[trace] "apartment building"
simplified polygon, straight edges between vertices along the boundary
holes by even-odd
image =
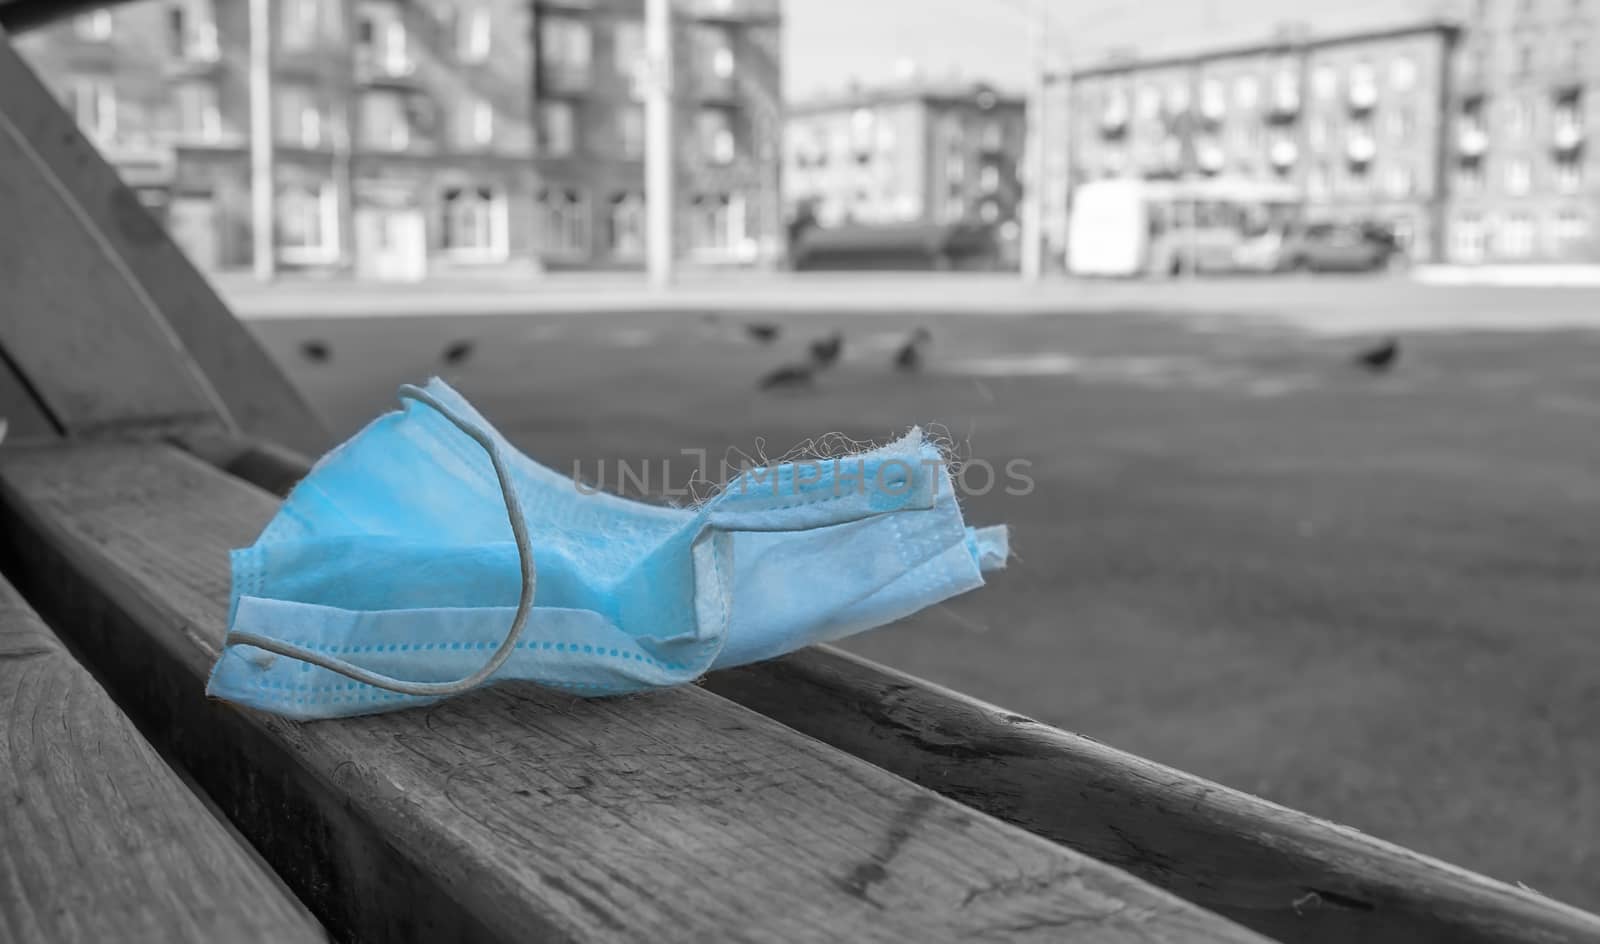
[[[547,266],[639,266],[644,257],[644,51],[643,0],[534,0],[539,58],[535,90],[539,147],[535,163],[539,174],[538,210],[541,258]],[[768,264],[782,257],[783,243],[779,148],[783,109],[781,94],[781,18],[778,0],[678,0],[675,6],[673,95],[677,209],[675,241],[686,260],[708,264]]]
[[[1289,32],[1261,44],[1161,59],[1122,58],[1074,72],[1070,84],[1070,128],[1047,147],[1068,155],[1047,156],[1047,171],[1060,178],[1070,166],[1073,181],[1118,176],[1164,178],[1224,176],[1291,183],[1301,190],[1308,219],[1379,220],[1388,223],[1415,259],[1432,259],[1440,256],[1448,187],[1444,161],[1456,28],[1440,21],[1324,38]],[[1057,218],[1046,223],[1046,234],[1064,233],[1066,207],[1058,202],[1048,208]]]
[[[1214,50],[1165,59],[1118,58],[1077,72],[1053,90],[1072,127],[1047,141],[1047,239],[1053,250],[1065,244],[1067,202],[1058,198],[1073,183],[1105,176],[1235,175],[1297,184],[1309,219],[1388,221],[1416,259],[1458,262],[1600,262],[1600,153],[1586,140],[1600,113],[1600,0],[1462,0],[1459,21],[1433,22],[1327,37],[1292,32],[1252,47]]]
[[[542,267],[643,265],[642,0],[281,0],[273,4],[276,260],[283,268],[338,271],[389,279]],[[94,12],[21,38],[19,45],[90,135],[204,269],[246,268],[253,258],[248,143],[249,5],[225,0],[144,0]],[[679,245],[692,261],[748,263],[777,258],[783,250],[778,148],[781,125],[779,30],[777,0],[679,0],[675,13]]]
[[[785,134],[785,201],[792,210],[808,203],[823,226],[844,223],[989,223],[1015,250],[1021,189],[1019,174],[1026,128],[1024,100],[983,84],[914,82],[873,89],[855,88],[845,94],[792,106]]]
[[[1466,33],[1455,67],[1456,92],[1450,112],[1452,139],[1447,163],[1454,187],[1449,212],[1449,259],[1462,263],[1539,261],[1600,262],[1600,150],[1588,141],[1587,130],[1600,124],[1600,0],[1467,0]]]

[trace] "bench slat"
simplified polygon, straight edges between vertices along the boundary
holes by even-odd
[[[1375,944],[1552,944],[1559,941],[1600,940],[1599,917],[1363,834],[1042,724],[828,646],[816,646],[783,658],[714,673],[703,681],[705,688],[865,760],[991,815],[1082,851],[1264,934],[1310,944],[1363,941]],[[225,446],[214,442],[202,448],[186,443],[198,455],[281,496],[309,470],[305,460],[289,451],[246,442]]]
[[[165,446],[107,445],[0,456],[3,532],[42,606],[84,616],[82,648],[104,658],[104,672],[122,701],[172,737],[167,745],[335,933],[377,938],[592,939],[938,940],[975,937],[1117,941],[1244,941],[1257,936],[1077,853],[987,817],[694,687],[610,700],[582,700],[527,685],[505,685],[415,711],[303,725],[203,700],[202,683],[224,629],[228,578],[225,550],[249,542],[277,506],[267,494]]]
[[[1600,940],[1599,917],[1343,827],[1068,733],[829,647],[816,647],[765,663],[714,673],[705,687],[823,741],[1006,821],[1092,855],[1238,922],[1281,940],[1322,944],[1547,944]]]
[[[327,937],[303,908],[180,780],[7,582],[0,577],[0,939],[20,942],[105,941],[319,941]]]

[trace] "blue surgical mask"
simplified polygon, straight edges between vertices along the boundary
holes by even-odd
[[[300,719],[362,714],[427,703],[495,680],[520,679],[586,696],[620,694],[690,682],[709,670],[758,661],[881,625],[983,584],[982,571],[1003,566],[1007,554],[1005,528],[967,529],[943,457],[917,430],[885,447],[848,458],[784,464],[745,473],[697,508],[668,508],[587,490],[519,453],[449,386],[436,379],[424,388],[402,387],[403,410],[385,415],[323,458],[291,493],[254,545],[234,552],[229,632],[206,691],[213,696]]]

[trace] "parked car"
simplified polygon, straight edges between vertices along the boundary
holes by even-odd
[[[1279,250],[1279,267],[1283,269],[1322,272],[1348,272],[1373,271],[1386,268],[1399,254],[1399,247],[1391,230],[1377,223],[1310,223],[1288,234]]]

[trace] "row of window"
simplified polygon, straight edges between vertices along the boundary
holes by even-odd
[[[603,21],[560,15],[543,17],[539,24],[538,57],[547,74],[565,83],[580,85],[587,83],[593,66],[594,33]],[[691,50],[686,63],[700,84],[720,84],[731,80],[737,68],[732,33],[725,27],[702,24],[692,27],[690,34]],[[645,56],[644,30],[642,20],[620,19],[611,23],[613,45],[611,63],[615,74],[638,83],[643,75]]]
[[[451,185],[440,190],[435,219],[441,252],[459,260],[492,262],[503,261],[509,256],[509,201],[499,187]],[[332,184],[292,184],[280,188],[277,204],[277,235],[279,251],[288,262],[309,263],[327,262],[337,256],[337,196]],[[594,219],[587,194],[582,189],[557,187],[540,190],[534,204],[535,243],[541,253],[589,255]],[[729,250],[738,248],[752,229],[744,199],[737,194],[705,193],[694,196],[686,210],[690,250]],[[642,194],[634,190],[609,194],[600,220],[603,251],[618,258],[638,258],[645,249],[646,210]]]
[[[394,90],[372,89],[363,92],[358,102],[357,139],[361,147],[385,151],[406,151],[421,137],[432,138],[439,123],[436,111],[427,99]],[[604,148],[625,159],[643,158],[645,138],[644,108],[626,104],[614,109],[615,137],[598,148],[585,147],[578,134],[577,105],[566,100],[541,102],[538,111],[541,154],[558,158]],[[277,140],[282,144],[310,149],[328,147],[333,129],[331,116],[317,88],[286,83],[277,89],[275,99]],[[227,136],[215,86],[202,80],[179,84],[174,91],[174,131],[183,141],[222,144]],[[63,98],[86,133],[104,145],[118,140],[118,102],[113,81],[106,77],[78,77],[68,85]],[[446,114],[449,141],[460,150],[491,148],[496,136],[496,113],[488,101],[466,97]],[[708,106],[696,114],[692,133],[699,155],[709,163],[724,164],[734,162],[738,152],[732,111]]]
[[[878,158],[891,159],[898,142],[894,125],[870,108],[863,107],[852,110],[848,126],[839,122],[791,123],[786,135],[791,163],[798,168],[825,168],[835,157],[842,162],[853,161],[858,164],[867,164]],[[970,133],[976,135],[979,150],[993,152],[1001,151],[1005,144],[1005,128],[1001,118],[988,118],[972,129],[955,116],[948,116],[941,126],[941,135],[963,147]]]
[[[1541,187],[1542,181],[1538,179],[1539,170],[1534,161],[1522,156],[1512,156],[1499,163],[1501,187],[1504,193],[1515,196],[1526,195]],[[1580,156],[1575,155],[1549,163],[1549,181],[1554,190],[1563,194],[1577,194],[1584,188],[1584,165]],[[1490,174],[1487,160],[1460,163],[1456,170],[1456,187],[1460,193],[1477,194],[1485,191]]]
[[[337,44],[342,36],[335,6],[315,0],[279,0],[277,38],[280,50],[288,54],[311,51],[324,43]],[[216,12],[212,0],[174,0],[167,5],[167,39],[171,55],[191,60],[214,61],[219,54]],[[386,4],[364,3],[356,8],[356,50],[373,55],[392,69],[404,70],[409,64],[407,33],[398,11]],[[491,52],[493,25],[490,9],[483,6],[463,8],[448,5],[437,13],[441,23],[453,37],[455,59],[465,64],[486,62]],[[108,43],[115,34],[115,18],[110,10],[102,9],[75,18],[74,33],[83,40]]]
[[[1453,259],[1468,262],[1481,260],[1490,254],[1509,259],[1525,259],[1543,251],[1555,256],[1579,254],[1593,242],[1594,234],[1592,221],[1579,210],[1567,209],[1541,219],[1529,212],[1515,211],[1498,217],[1472,212],[1462,213],[1453,220],[1450,229],[1450,254]]]

